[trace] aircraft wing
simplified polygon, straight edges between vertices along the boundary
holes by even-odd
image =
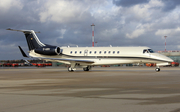
[[[46,58],[40,57],[35,57],[39,59],[43,59],[47,60],[45,59],[49,60],[53,60],[57,61],[55,60],[59,61],[63,61],[74,62],[79,63],[77,62],[82,63],[94,63],[94,61],[90,60],[81,60],[75,59],[71,59],[57,58]]]

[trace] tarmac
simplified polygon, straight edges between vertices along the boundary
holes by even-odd
[[[0,67],[0,112],[58,112],[56,111],[65,112],[180,112],[180,67],[162,67],[160,72],[155,72],[155,68],[151,67],[106,67],[108,68],[98,67],[92,68],[92,70],[88,72],[84,72],[83,70],[79,68],[74,72],[68,72],[66,68],[45,68],[4,68]]]

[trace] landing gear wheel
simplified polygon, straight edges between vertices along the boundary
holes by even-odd
[[[68,71],[71,72],[75,71],[70,67],[68,67]]]
[[[160,68],[156,68],[155,71],[158,72],[160,71]]]
[[[85,71],[89,71],[89,69],[90,68],[86,67],[82,69]]]
[[[85,71],[89,71],[91,68],[91,66],[88,66],[82,69]]]

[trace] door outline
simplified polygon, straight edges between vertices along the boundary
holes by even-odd
[[[88,56],[88,50],[86,50],[88,49],[84,50],[84,56]]]

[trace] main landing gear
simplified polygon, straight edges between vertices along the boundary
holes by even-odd
[[[72,63],[70,67],[68,67],[68,71],[71,72],[73,72],[77,69],[74,67],[79,66],[75,63]],[[91,66],[81,66],[79,67],[84,67],[83,70],[85,71],[89,71],[91,68]]]
[[[85,71],[89,71],[91,68],[91,66],[88,66],[82,69]]]

